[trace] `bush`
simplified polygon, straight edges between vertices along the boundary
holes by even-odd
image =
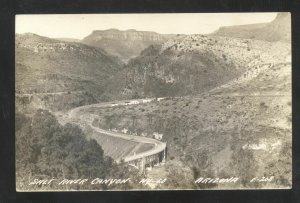
[[[16,113],[16,157],[17,189],[22,190],[28,189],[28,178],[26,174],[30,173],[32,177],[49,177],[59,179],[67,178],[68,179],[72,179],[98,177],[106,177],[109,173],[110,168],[113,166],[113,161],[109,158],[104,156],[101,146],[93,139],[87,140],[82,130],[77,126],[72,124],[60,125],[54,116],[49,111],[43,110],[38,110],[32,118]],[[38,188],[29,188],[30,189],[44,190],[46,186],[46,189],[62,189],[55,185],[47,185],[43,186],[35,186]],[[68,189],[79,189],[82,187],[86,187],[81,189],[92,189],[90,184],[86,185],[78,185],[68,186]]]
[[[265,102],[261,102],[260,104],[260,108],[261,107],[267,108],[268,107]]]
[[[226,62],[227,58],[225,54],[222,54],[223,59],[224,59]]]

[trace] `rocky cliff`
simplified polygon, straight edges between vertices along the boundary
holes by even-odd
[[[142,50],[151,45],[160,44],[164,42],[173,35],[164,35],[153,32],[143,31],[137,31],[133,29],[122,31],[115,29],[110,29],[108,30],[98,30],[94,31],[88,36],[83,39],[82,42],[88,45],[102,48],[110,54],[117,56],[124,62],[128,62],[132,58],[138,56]]]
[[[215,32],[214,31],[213,35],[230,37],[241,38],[253,39],[269,41],[271,42],[274,41],[281,41],[290,42],[291,40],[291,17],[290,13],[278,13],[276,17],[272,22],[268,23],[264,23],[248,25],[232,26],[222,27]]]

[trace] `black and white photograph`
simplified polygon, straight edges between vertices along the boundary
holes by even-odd
[[[150,13],[128,14],[18,14],[15,18],[15,150],[16,188],[17,192],[58,191],[124,191],[157,190],[238,190],[261,189],[292,189],[292,121],[291,12],[262,12],[242,13]]]

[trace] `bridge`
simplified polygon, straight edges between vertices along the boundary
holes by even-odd
[[[147,156],[141,156],[135,159],[133,158],[131,159],[125,158],[124,162],[126,162],[130,165],[138,169],[142,172],[145,171],[146,168],[151,168],[158,165],[162,163],[165,163],[166,157],[167,151],[166,153],[167,148],[164,148],[164,150],[158,153],[149,155]]]
[[[94,108],[111,108],[115,106],[132,105],[136,105],[140,103],[150,102],[155,99],[149,99],[145,100],[141,99],[142,100],[130,100],[114,102],[108,102],[102,103],[83,106],[75,108],[71,110],[66,114],[58,116],[59,120],[62,124],[69,122],[74,123],[78,125],[84,130],[87,126],[93,133],[92,139],[93,137],[103,149],[105,153],[115,159],[116,162],[119,163],[123,162],[137,169],[141,172],[144,172],[146,168],[151,168],[162,163],[166,161],[167,154],[167,150],[166,143],[162,142],[158,140],[146,137],[133,135],[101,129],[92,125],[92,123],[96,115],[90,112],[89,109]],[[135,150],[135,146],[130,153],[125,153],[121,154],[121,157],[114,157],[112,147],[105,146],[105,144],[100,137],[105,135],[122,140],[142,145],[152,146],[151,148],[144,150]],[[121,147],[126,148],[123,144]]]
[[[143,172],[146,168],[151,168],[158,164],[165,163],[167,152],[166,143],[160,141],[155,139],[144,137],[132,135],[125,134],[123,133],[104,130],[93,126],[89,123],[89,127],[98,133],[107,135],[121,139],[139,143],[150,144],[154,145],[151,149],[137,153],[134,153],[131,155],[126,156],[116,160],[117,164],[122,162],[127,163]]]

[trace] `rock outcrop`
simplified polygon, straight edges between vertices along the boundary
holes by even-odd
[[[276,17],[272,22],[268,23],[264,23],[248,25],[232,26],[222,27],[212,34],[214,35],[238,38],[242,38],[262,40],[273,42],[274,41],[281,41],[290,42],[291,40],[291,17],[290,13],[278,13]]]
[[[108,30],[98,30],[94,31],[88,36],[83,39],[82,42],[88,45],[102,48],[110,54],[117,56],[124,62],[128,62],[130,59],[135,57],[139,55],[141,51],[151,45],[160,44],[164,42],[173,35],[164,35],[153,32],[145,31],[137,31],[133,29],[122,31],[115,29],[110,29]]]

